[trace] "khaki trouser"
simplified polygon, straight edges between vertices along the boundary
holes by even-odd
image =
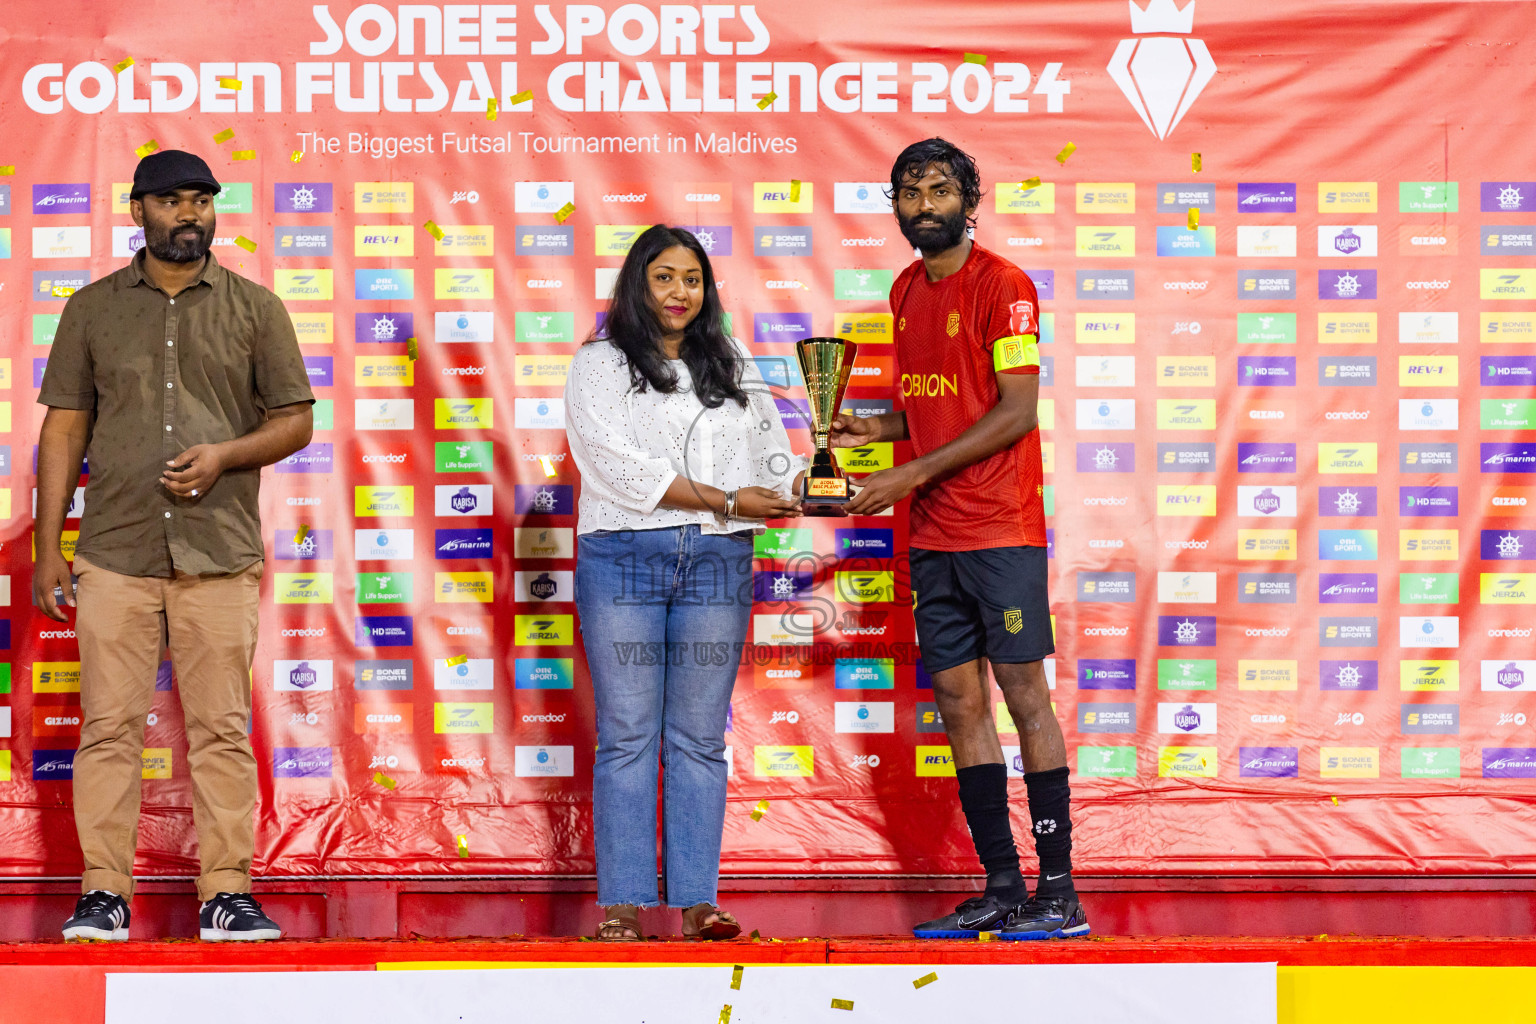
[[[254,840],[253,818],[257,787],[256,765],[247,730],[251,708],[251,671],[257,639],[261,560],[229,576],[134,577],[114,573],[77,558],[78,592],[77,635],[81,661],[82,732],[73,772],[74,811],[84,862],[82,892],[102,888],[131,899],[140,804],[143,739],[164,644],[168,638],[184,714],[193,787],[193,817],[200,853],[199,897],[206,902],[219,892],[249,892]]]

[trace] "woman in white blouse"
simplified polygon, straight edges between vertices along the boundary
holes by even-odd
[[[723,747],[730,699],[751,616],[753,536],[767,519],[798,516],[798,475],[807,461],[792,453],[774,401],[746,348],[724,332],[724,317],[708,256],[692,232],[658,225],[639,235],[620,270],[605,325],[573,356],[565,391],[570,448],[582,478],[574,593],[595,697],[598,738],[593,784],[598,901],[606,913],[596,938],[635,941],[642,937],[637,909],[658,906],[656,859],[657,759],[663,765],[663,865],[668,905],[682,909],[682,934],[711,940],[735,937],[741,926],[716,903],[728,771]]]

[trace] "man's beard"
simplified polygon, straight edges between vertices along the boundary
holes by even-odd
[[[197,225],[179,225],[170,229],[152,228],[146,223],[145,230],[145,246],[155,258],[163,262],[184,264],[197,262],[205,257],[211,246],[212,228],[205,229]],[[197,239],[178,239],[173,236],[189,230],[195,230],[199,233]]]
[[[909,220],[898,217],[899,229],[908,242],[928,256],[946,251],[958,245],[965,236],[967,225],[964,210],[958,210],[948,218],[935,214],[924,214]],[[937,223],[925,224],[921,221],[932,221]]]

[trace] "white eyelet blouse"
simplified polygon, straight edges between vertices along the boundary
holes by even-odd
[[[680,380],[676,393],[634,390],[624,353],[606,340],[580,345],[571,362],[565,387],[567,434],[574,461],[582,477],[577,531],[656,529],[696,523],[706,535],[764,528],[761,520],[735,519],[725,522],[710,512],[659,507],[659,502],[677,475],[725,490],[761,485],[789,494],[795,477],[810,461],[792,451],[773,396],[746,347],[733,338],[731,343],[742,363],[742,385],[750,400],[745,408],[728,399],[715,409],[706,409],[692,392],[690,372],[681,360],[670,361]]]

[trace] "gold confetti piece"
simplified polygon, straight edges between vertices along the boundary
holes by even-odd
[[[557,474],[551,456],[546,454],[540,456],[540,462],[544,471],[546,478],[554,478]]]
[[[792,179],[790,183],[790,202],[798,202],[800,199],[801,185],[801,181],[797,179]]]
[[[938,980],[937,972],[932,972],[912,981],[914,989],[920,989]]]
[[[1193,173],[1202,171],[1202,154],[1197,151],[1191,154],[1191,165]]]
[[[534,97],[532,89],[527,89],[509,98],[509,105],[515,105],[532,101]]]
[[[1324,941],[1328,939],[1329,937],[1328,933],[1322,933],[1317,936],[1317,940]]]
[[[734,990],[740,990],[742,977],[744,972],[744,965],[734,965],[730,987]]]
[[[444,238],[444,233],[440,227],[432,220],[428,220],[423,226],[424,230],[436,240],[440,241]]]
[[[452,657],[445,659],[445,664],[450,667],[465,664],[468,660],[467,655],[457,655]]]
[[[391,790],[395,790],[397,783],[393,779],[385,775],[381,772],[374,772],[373,781],[377,784]]]
[[[854,1001],[834,998],[830,1004],[832,1009],[846,1010],[851,1011],[854,1006]]]
[[[0,167],[0,176],[13,176],[15,173],[15,165],[5,165]]]
[[[220,87],[229,90],[239,90],[243,89],[243,82],[236,78],[226,77],[222,77],[217,80]]]
[[[731,1004],[724,1004],[720,1013],[718,1020],[718,1024],[729,1024],[732,1013],[732,1008]]]
[[[114,65],[114,73],[119,74],[128,68],[134,65],[135,61],[132,57],[126,57],[121,61]]]
[[[1199,223],[1199,208],[1189,208],[1187,215],[1187,223],[1189,231],[1198,229]]]
[[[234,151],[231,155],[232,159],[236,161],[247,161],[254,160],[256,156],[256,150],[240,150]]]
[[[54,298],[67,298],[73,295],[77,289],[73,286],[53,286],[51,293]]]
[[[561,224],[573,214],[576,208],[573,202],[569,201],[555,212],[554,216],[557,223]]]
[[[456,838],[458,857],[467,859],[469,855],[468,850],[468,842],[467,835],[457,835]]]
[[[761,935],[759,929],[754,929],[750,934],[750,938],[757,940],[761,939]]]
[[[996,941],[996,932],[980,931],[977,936],[977,941],[982,942]]]
[[[156,139],[151,139],[135,149],[135,153],[142,159],[159,150],[159,145]]]
[[[291,162],[297,163],[301,161],[303,157],[303,152],[296,150],[291,153]]]
[[[1055,160],[1064,165],[1067,160],[1075,151],[1077,147],[1074,143],[1069,142],[1056,156]]]
[[[765,110],[775,102],[778,98],[776,92],[770,92],[758,101],[757,105],[760,110]]]
[[[760,821],[768,811],[770,802],[766,799],[761,799],[751,813],[751,817],[753,821]]]
[[[487,120],[496,121],[498,116],[498,103],[495,97],[488,98],[486,116]]]
[[[309,528],[307,524],[301,524],[296,532],[294,539],[295,545],[302,544],[309,533]]]
[[[1040,178],[1036,176],[1027,179],[1020,183],[1019,187],[1020,191],[1028,191],[1040,187],[1042,183]]]
[[[221,144],[232,139],[235,135],[235,130],[231,127],[223,130],[217,133],[213,136],[213,141],[217,144]]]
[[[235,244],[240,247],[251,253],[255,253],[258,247],[257,243],[242,235],[238,235],[235,240]]]
[[[963,62],[982,65],[987,65],[988,59],[985,54],[967,52],[963,54]]]
[[[1339,806],[1339,801],[1337,796],[1330,796],[1330,800],[1334,806]]]
[[[407,339],[407,355],[409,360],[416,361],[419,357],[419,348],[417,340],[414,336]]]

